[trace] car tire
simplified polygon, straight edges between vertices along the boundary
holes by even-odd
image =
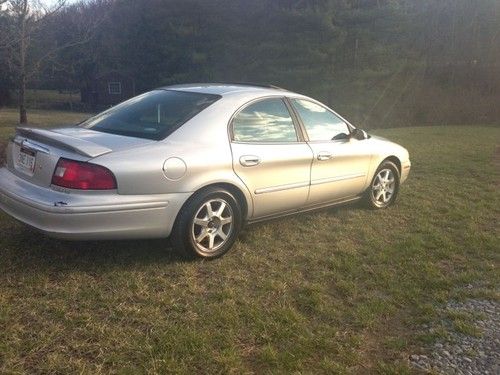
[[[365,202],[368,207],[374,209],[380,209],[387,208],[395,202],[399,191],[400,183],[400,173],[398,167],[392,162],[387,160],[382,162],[377,169],[371,182],[365,193]]]
[[[228,252],[233,245],[241,229],[242,223],[242,213],[240,205],[232,193],[225,189],[218,187],[209,187],[195,193],[184,205],[179,212],[172,231],[171,240],[174,249],[183,256],[190,259],[196,258],[213,259],[217,258]]]

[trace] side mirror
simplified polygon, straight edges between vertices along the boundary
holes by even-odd
[[[365,131],[358,128],[356,128],[351,132],[350,137],[351,138],[353,138],[359,140],[363,140],[368,138],[368,134]]]

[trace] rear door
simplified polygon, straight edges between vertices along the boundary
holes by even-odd
[[[364,187],[371,159],[371,152],[364,141],[349,138],[350,129],[346,122],[327,108],[316,102],[304,99],[291,98],[290,101],[304,127],[308,139],[308,143],[313,152],[314,156],[311,168],[311,186],[307,205],[316,205],[352,197],[360,194]]]
[[[306,204],[309,188],[310,169],[312,158],[312,153],[310,148],[302,138],[297,125],[293,120],[286,103],[283,98],[277,97],[256,100],[248,104],[234,115],[230,128],[232,141],[231,145],[233,157],[233,167],[236,173],[251,192],[254,204],[253,219],[295,210]]]

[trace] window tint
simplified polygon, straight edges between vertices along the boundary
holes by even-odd
[[[299,99],[291,99],[292,103],[301,118],[311,141],[324,141],[341,139],[345,139],[350,134],[349,129],[346,123],[336,115],[325,108],[311,101]]]
[[[158,140],[163,139],[174,131],[187,121],[220,98],[220,96],[216,95],[168,90],[155,90],[135,97],[124,102],[83,122],[80,126],[94,130],[121,135]]]
[[[282,100],[278,98],[264,100],[251,104],[242,110],[233,120],[233,140],[244,142],[293,142],[297,141],[297,137],[294,125],[292,119],[286,106]]]

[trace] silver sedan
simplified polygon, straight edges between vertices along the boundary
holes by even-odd
[[[367,134],[321,103],[308,97],[271,86],[236,84],[192,84],[171,86],[151,91],[128,100],[75,126],[52,129],[18,127],[7,148],[7,163],[0,171],[0,208],[15,218],[51,236],[67,239],[114,239],[171,237],[174,247],[185,255],[212,258],[222,255],[232,247],[243,224],[362,199],[372,208],[385,208],[395,201],[400,186],[407,178],[411,166],[407,149],[385,139]]]

